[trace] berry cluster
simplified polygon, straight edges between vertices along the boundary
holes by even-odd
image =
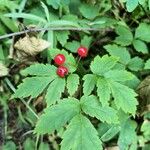
[[[57,75],[63,78],[64,77],[68,74],[68,68],[63,65],[65,63],[66,59],[64,55],[62,54],[57,54],[54,58],[55,65],[56,63],[58,65],[57,72],[56,70]],[[82,46],[78,48],[77,52],[81,59],[82,58],[83,58],[87,56],[88,52],[87,48]]]

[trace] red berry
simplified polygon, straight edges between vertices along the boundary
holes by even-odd
[[[65,61],[65,56],[63,54],[59,54],[55,56],[54,61],[57,65],[62,65]]]
[[[79,47],[77,51],[79,56],[82,57],[86,57],[88,53],[88,51],[86,47],[81,47],[83,46]]]
[[[68,69],[67,68],[63,66],[59,66],[57,69],[57,75],[61,77],[66,77],[64,76],[68,74]]]

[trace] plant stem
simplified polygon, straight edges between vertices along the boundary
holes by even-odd
[[[38,115],[34,112],[32,108],[23,100],[25,99],[20,99],[25,106],[30,110],[37,119],[39,119]],[[4,80],[12,91],[15,92],[16,90],[14,86],[12,84],[8,78],[5,78]]]

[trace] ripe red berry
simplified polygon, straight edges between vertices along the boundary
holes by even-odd
[[[59,66],[57,69],[57,75],[61,77],[66,77],[64,76],[68,74],[68,69],[67,68],[63,66]]]
[[[86,47],[81,47],[83,46],[79,47],[77,51],[79,56],[82,57],[86,57],[88,53],[88,51]]]
[[[57,65],[62,65],[65,61],[65,56],[63,54],[59,54],[55,56],[54,61]]]

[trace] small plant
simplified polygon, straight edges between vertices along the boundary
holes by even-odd
[[[149,57],[150,37],[150,0],[91,0],[54,0],[38,1],[16,0],[18,1],[5,0],[6,2],[0,0],[0,38],[1,42],[0,49],[0,108],[1,116],[0,125],[3,129],[0,132],[0,145],[3,145],[1,150],[15,150],[20,148],[26,150],[60,150],[110,150],[114,149],[127,150],[150,150],[150,111],[149,107],[150,91],[150,61]]]

